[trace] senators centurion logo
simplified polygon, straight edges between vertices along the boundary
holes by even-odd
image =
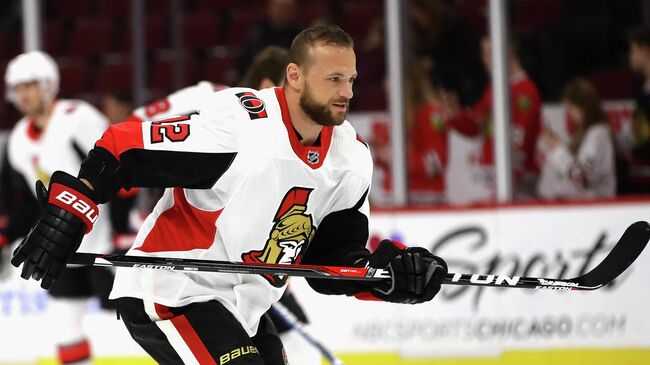
[[[249,113],[249,116],[252,120],[260,118],[267,118],[267,113],[265,109],[265,105],[263,101],[257,97],[251,92],[242,92],[235,95],[239,98],[240,105]]]
[[[242,254],[242,261],[252,263],[298,264],[307,248],[316,231],[311,214],[306,214],[307,204],[309,196],[313,189],[308,188],[294,187],[286,193],[274,217],[274,223],[264,247],[262,250],[255,250]],[[272,286],[281,287],[286,284],[287,276],[281,276],[263,275]]]

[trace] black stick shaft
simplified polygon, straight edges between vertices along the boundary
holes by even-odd
[[[75,253],[68,263],[73,264],[103,266],[114,266],[190,272],[215,272],[288,276],[298,276],[310,278],[322,278],[344,280],[378,281],[390,278],[390,274],[387,270],[371,268],[339,267],[312,265],[291,265],[235,262],[191,259],[114,255],[102,255],[90,253]],[[441,283],[449,285],[482,286],[556,290],[592,290],[600,288],[615,279],[631,265],[641,253],[650,239],[650,224],[641,220],[628,227],[611,252],[591,271],[581,276],[570,279],[557,279],[496,275],[448,273]]]
[[[206,272],[271,275],[282,276],[295,276],[311,278],[323,278],[339,280],[378,281],[390,278],[390,273],[381,269],[354,267],[340,267],[313,265],[293,265],[235,262],[193,259],[116,255],[106,255],[90,253],[75,253],[68,263],[78,265],[128,267],[172,271],[195,272]]]

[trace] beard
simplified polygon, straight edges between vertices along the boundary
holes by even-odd
[[[331,110],[329,104],[321,104],[313,98],[308,86],[305,85],[304,91],[300,98],[300,107],[309,118],[319,125],[324,126],[334,126],[341,125],[345,120],[347,116],[347,111],[349,107],[349,104],[348,100],[335,101],[346,105],[346,111],[342,113],[338,113],[335,115]]]

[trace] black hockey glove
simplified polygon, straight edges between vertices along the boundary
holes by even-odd
[[[387,239],[381,241],[377,249],[369,258],[368,265],[374,268],[387,268],[391,273],[391,279],[374,284],[371,290],[372,294],[382,300],[390,302],[414,304],[429,301],[439,292],[444,275],[448,272],[447,266],[444,260],[430,253],[427,249],[420,247],[406,247]]]
[[[21,278],[41,280],[41,287],[48,290],[65,267],[68,259],[78,249],[84,235],[90,231],[98,216],[98,209],[94,201],[94,192],[80,180],[62,171],[56,171],[51,178],[48,191],[40,180],[36,182],[36,194],[42,210],[40,215],[27,235],[13,253],[12,264],[17,267],[23,263]]]

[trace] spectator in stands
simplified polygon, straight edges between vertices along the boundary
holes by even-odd
[[[408,92],[406,96],[407,128],[409,139],[408,148],[409,198],[412,203],[439,203],[446,202],[445,181],[445,174],[448,158],[448,130],[450,126],[449,120],[452,114],[459,109],[457,94],[445,86],[444,79],[436,78],[435,86],[426,75],[430,74],[430,61],[426,59],[420,59],[411,63],[406,71]]]
[[[636,107],[634,113],[634,127],[635,143],[628,164],[626,175],[621,181],[624,185],[620,191],[624,193],[650,193],[650,147],[650,27],[645,26],[631,31],[628,36],[629,48],[629,63],[632,70],[640,74],[642,78],[636,87],[635,94]]]
[[[250,36],[240,56],[238,63],[238,69],[239,75],[243,75],[250,66],[253,59],[258,52],[268,46],[274,45],[285,48],[289,48],[293,39],[303,28],[298,20],[298,6],[296,0],[270,0],[268,3],[267,14],[267,18],[258,23],[251,31]]]
[[[544,162],[538,188],[539,195],[545,199],[588,199],[614,197],[616,192],[615,157],[615,152],[609,124],[596,89],[588,80],[578,79],[568,83],[564,89],[562,101],[567,113],[567,124],[570,134],[569,141],[565,142],[552,132],[546,129],[541,136],[544,147],[548,152],[544,158]]]
[[[507,59],[510,85],[511,113],[512,160],[515,199],[534,198],[538,171],[538,167],[535,161],[535,151],[540,127],[541,111],[541,101],[537,87],[524,70],[518,56],[516,39],[510,39]],[[485,88],[480,99],[471,110],[467,110],[459,115],[454,122],[454,128],[463,134],[473,136],[482,135],[484,139],[481,161],[488,176],[486,179],[495,191],[494,186],[493,116],[492,105],[492,87],[489,83]],[[487,72],[491,74],[491,43],[489,37],[484,37],[481,42],[481,58]]]

